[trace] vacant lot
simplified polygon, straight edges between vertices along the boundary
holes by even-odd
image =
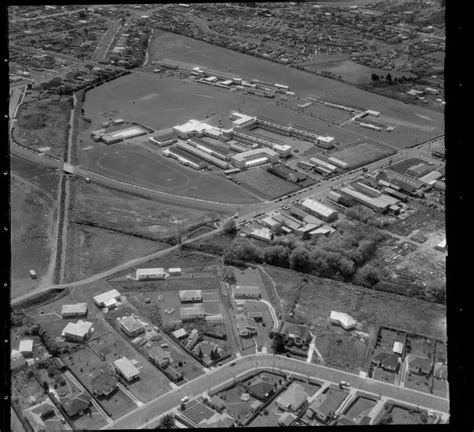
[[[109,269],[128,260],[149,254],[169,247],[168,245],[150,240],[143,239],[92,226],[73,223],[68,226],[68,236],[66,256],[66,268],[68,269],[65,275],[65,282],[70,282],[84,278],[96,273]]]
[[[354,146],[348,147],[343,150],[334,152],[329,155],[345,162],[349,163],[350,167],[354,168],[368,164],[379,159],[381,159],[395,153],[393,149],[379,144],[364,142]]]
[[[233,174],[233,177],[240,181],[243,186],[247,187],[250,191],[263,197],[272,200],[278,197],[294,192],[300,188],[298,185],[284,180],[268,172],[265,167],[256,167],[256,168],[235,174]]]
[[[254,196],[247,193],[242,189],[218,175],[204,174],[193,169],[185,167],[174,160],[162,156],[143,147],[130,144],[119,143],[112,146],[99,146],[83,154],[83,165],[92,170],[116,179],[154,189],[173,195],[184,196],[217,202],[239,204],[259,202]]]
[[[299,307],[295,309],[295,318],[303,323],[311,324],[325,328],[329,323],[329,317],[332,310],[348,313],[355,319],[362,323],[363,327],[370,329],[377,325],[389,325],[417,333],[435,336],[444,340],[446,333],[445,322],[446,310],[444,306],[368,289],[353,285],[315,277],[294,271],[271,266],[264,266],[266,270],[276,283],[276,288],[285,308],[292,302],[296,301]]]
[[[15,137],[18,142],[28,147],[34,148],[36,150],[43,147],[51,148],[46,153],[59,158],[62,158],[67,143],[68,125],[72,104],[67,101],[54,102],[48,99],[47,100],[26,102],[21,105],[17,115],[18,122],[15,130]]]
[[[12,156],[11,163],[12,168],[10,197],[11,213],[11,269],[12,285],[11,296],[15,297],[24,294],[41,283],[41,279],[51,278],[54,264],[55,230],[57,199],[57,191],[59,183],[59,176],[55,170],[41,167]],[[38,275],[38,280],[32,280],[28,273],[30,269],[34,269]]]
[[[387,371],[381,368],[377,367],[375,367],[373,371],[372,376],[373,379],[393,384],[394,383],[397,376],[397,374],[393,372]]]
[[[154,199],[148,199],[95,184],[89,184],[78,180],[72,182],[75,192],[75,200],[70,215],[71,221],[93,223],[105,228],[109,228],[127,233],[158,239],[177,234],[177,225],[174,221],[179,220],[185,230],[197,224],[205,222],[220,215],[212,211],[203,211],[165,204]]]

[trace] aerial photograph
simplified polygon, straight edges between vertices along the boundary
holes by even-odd
[[[446,306],[445,139],[445,7],[444,0],[341,0],[312,2],[13,5],[8,6],[9,133],[11,246],[10,326],[11,432],[88,430],[317,426],[450,424]]]

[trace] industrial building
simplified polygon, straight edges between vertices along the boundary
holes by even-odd
[[[230,161],[231,155],[228,148],[225,144],[221,143],[218,145],[212,143],[207,140],[196,137],[194,137],[187,140],[188,144],[210,154],[211,156],[215,157],[224,161]]]
[[[299,183],[307,179],[307,176],[292,169],[285,165],[277,165],[279,166],[268,167],[267,171],[279,177],[291,182],[295,183]]]
[[[383,212],[387,211],[390,205],[394,205],[394,202],[389,202],[381,196],[377,197],[370,197],[354,189],[347,187],[343,187],[338,190],[346,198],[354,200],[359,203],[364,205],[376,211]],[[395,200],[395,204],[399,201]],[[387,197],[385,194],[383,197]]]
[[[292,130],[291,125],[271,119],[266,118],[261,116],[256,116],[258,127],[272,131],[280,134],[289,136]]]
[[[104,134],[101,138],[105,144],[111,144],[119,142],[128,139],[143,135],[147,133],[147,131],[140,127],[136,126],[133,126],[128,128],[122,129]]]
[[[83,316],[87,315],[88,305],[87,303],[76,303],[78,304],[66,305],[62,305],[61,311],[61,315],[63,318],[67,318]]]
[[[175,134],[172,129],[166,129],[156,133],[151,138],[150,136],[149,141],[153,144],[157,145],[160,147],[162,147],[170,145],[176,142],[177,138]]]
[[[329,162],[332,163],[338,167],[342,169],[345,169],[349,167],[349,164],[346,162],[342,161],[339,159],[332,157],[328,157]]]
[[[271,139],[248,130],[240,127],[235,127],[232,132],[232,136],[245,143],[251,144],[255,144],[270,148],[277,152],[281,157],[288,157],[291,153],[292,147],[280,141],[275,139]]]
[[[206,123],[191,119],[186,123],[182,125],[173,126],[172,130],[175,132],[178,137],[185,139],[189,138],[192,136],[202,134],[205,132],[210,133],[218,138],[221,134],[219,129],[212,126]]]
[[[366,195],[370,197],[376,198],[381,196],[381,192],[380,191],[365,184],[360,182],[353,182],[351,185],[353,188]]]
[[[407,169],[407,174],[417,178],[421,177],[432,171],[432,167],[426,163],[422,162],[420,163],[415,165]]]
[[[325,161],[320,157],[319,156],[317,157],[313,157],[309,159],[309,162],[316,166],[318,168],[320,167],[330,172],[331,173],[336,171],[337,167]]]
[[[301,206],[309,213],[312,214],[326,222],[330,222],[336,219],[338,214],[337,211],[323,204],[318,201],[309,198],[301,202]]]
[[[262,164],[269,162],[274,163],[278,161],[278,155],[275,151],[265,148],[257,148],[259,149],[249,150],[232,156],[231,161],[233,165],[242,168],[246,168]]]
[[[198,170],[206,168],[206,163],[202,160],[195,156],[190,154],[179,148],[173,147],[163,151],[163,155],[166,157],[170,157],[176,159],[180,163],[186,166],[188,166]]]
[[[219,159],[210,153],[216,153],[199,144],[192,140],[187,141],[189,142],[178,142],[177,147],[182,150],[203,160],[211,163],[222,169],[229,169],[229,164],[224,160]]]
[[[169,276],[168,275],[164,270],[163,268],[148,268],[144,269],[137,269],[136,272],[136,279],[139,280],[157,280],[164,279]]]
[[[121,357],[123,358],[118,359],[113,362],[115,368],[119,375],[125,379],[125,381],[130,382],[135,380],[139,378],[140,372],[130,360],[125,357]]]

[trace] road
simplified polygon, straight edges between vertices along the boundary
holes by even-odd
[[[102,38],[98,44],[92,56],[92,61],[98,61],[103,60],[106,56],[115,37],[121,27],[121,20],[117,20],[112,22],[112,23],[108,29],[104,34]]]
[[[236,360],[235,367],[228,364],[221,366],[210,372],[184,384],[180,387],[160,396],[118,419],[111,424],[107,425],[102,429],[139,429],[158,420],[163,413],[179,406],[181,398],[185,395],[191,397],[198,396],[203,392],[223,383],[232,380],[239,374],[249,370],[254,370],[258,368],[281,369],[290,373],[297,373],[338,384],[341,380],[348,381],[354,388],[371,393],[385,396],[391,399],[399,400],[413,405],[427,408],[431,410],[447,413],[449,409],[449,403],[447,399],[404,388],[400,388],[393,384],[373,380],[369,378],[362,378],[354,374],[295,359],[267,354],[259,354],[242,357]]]

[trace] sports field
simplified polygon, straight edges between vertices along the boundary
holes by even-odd
[[[140,185],[175,195],[184,196],[219,202],[240,204],[255,203],[258,199],[233,183],[227,181],[221,176],[201,173],[191,168],[184,167],[175,160],[161,156],[142,147],[120,143],[112,146],[102,145],[83,153],[83,161],[82,165],[92,170],[123,181]]]
[[[395,153],[393,149],[381,145],[365,142],[346,148],[343,150],[332,153],[329,155],[343,161],[349,163],[350,167],[353,168],[365,165],[369,163],[383,158]]]
[[[415,115],[417,113],[434,119],[438,132],[444,130],[443,114],[424,108],[405,104],[402,102],[362,90],[340,82],[328,79],[309,73],[243,54],[186,37],[167,32],[156,30],[150,48],[150,60],[160,60],[166,58],[178,60],[225,72],[243,75],[242,78],[255,78],[289,85],[292,91],[296,92],[298,96],[317,96],[329,100],[337,99],[379,111],[389,116],[415,122],[420,125],[427,125],[429,121]],[[415,138],[417,133],[416,128],[413,132]]]

